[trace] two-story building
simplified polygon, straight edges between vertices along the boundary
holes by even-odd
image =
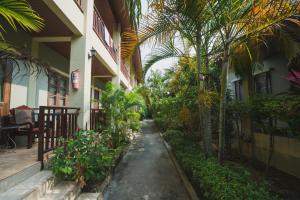
[[[89,124],[90,112],[91,108],[98,108],[101,92],[106,82],[111,81],[122,86],[127,90],[130,90],[138,84],[139,78],[138,74],[141,69],[141,61],[139,49],[135,55],[131,66],[121,58],[121,36],[123,32],[131,28],[128,12],[124,0],[27,0],[32,7],[45,21],[45,27],[40,33],[28,33],[20,29],[16,32],[7,26],[5,36],[7,40],[19,47],[23,48],[25,52],[42,61],[49,64],[50,68],[49,73],[31,74],[22,71],[22,62],[19,67],[15,67],[11,77],[6,76],[2,76],[1,81],[1,102],[0,106],[2,115],[7,114],[10,108],[14,108],[22,105],[26,105],[35,108],[42,106],[61,106],[80,107],[80,112],[78,123],[79,127],[84,128]],[[79,78],[79,86],[76,90],[72,84],[72,74]],[[3,70],[2,75],[6,73]]]

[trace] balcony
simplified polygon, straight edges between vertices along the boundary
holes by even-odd
[[[93,28],[95,32],[108,51],[111,55],[115,62],[118,63],[118,50],[105,24],[99,12],[95,6],[94,8],[94,15]]]
[[[121,71],[126,79],[128,80],[126,81],[130,81],[130,74],[126,67],[124,63],[124,61],[122,61],[121,66]]]

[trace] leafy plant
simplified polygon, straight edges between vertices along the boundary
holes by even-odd
[[[89,183],[100,181],[104,179],[113,166],[115,160],[119,155],[124,146],[125,145],[121,146],[117,149],[112,149],[105,143],[100,134],[93,131],[81,131],[76,134],[75,138],[68,141],[64,147],[57,148],[54,152],[54,156],[51,162],[51,168],[54,174],[59,177],[65,180],[69,180],[78,182],[82,187]]]
[[[143,112],[144,104],[143,98],[141,96],[138,92],[134,91],[127,93],[119,86],[117,86],[112,83],[108,83],[103,93],[101,100],[102,105],[105,111],[106,119],[105,125],[103,133],[108,140],[110,140],[111,147],[116,148],[121,144],[128,141],[129,137],[128,129],[138,130],[140,125],[138,125],[140,117],[139,113]]]
[[[270,194],[270,188],[266,182],[257,183],[250,178],[250,173],[241,167],[237,168],[233,168],[228,166],[219,164],[215,158],[206,158],[199,145],[189,138],[184,136],[183,132],[176,130],[168,130],[163,134],[168,143],[172,146],[177,159],[185,171],[189,174],[192,181],[197,188],[206,199],[213,200],[251,200],[255,199],[264,200],[273,200],[277,198]]]

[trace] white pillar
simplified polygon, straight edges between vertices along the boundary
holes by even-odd
[[[92,43],[90,40],[93,29],[93,20],[94,0],[87,0],[89,1],[84,1],[85,5],[83,5],[83,10],[86,16],[85,21],[85,35],[81,37],[76,37],[72,38],[71,44],[70,61],[70,73],[69,78],[70,76],[69,87],[69,103],[71,107],[80,107],[80,114],[78,120],[78,124],[80,128],[89,128],[90,115],[91,91],[90,93],[91,87],[91,72],[92,58],[89,58],[88,54],[92,48]],[[71,75],[72,72],[79,69],[80,76],[80,87],[77,91],[72,88]]]
[[[35,73],[30,73],[28,82],[27,97],[27,104],[28,106],[33,108],[38,107],[36,99],[37,89],[37,74]],[[39,57],[39,42],[33,40],[32,43],[31,52],[31,56],[37,58]]]

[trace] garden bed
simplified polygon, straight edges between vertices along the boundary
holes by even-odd
[[[118,146],[116,147],[111,146],[111,139],[106,139],[99,133],[92,131],[81,131],[77,133],[75,138],[68,141],[65,147],[61,147],[55,150],[54,155],[51,161],[51,169],[55,175],[57,177],[61,180],[77,182],[84,192],[100,192],[104,190],[116,166],[125,154],[131,141],[129,137],[128,140],[120,142]]]
[[[232,168],[228,166],[221,166],[216,159],[212,158],[206,159],[200,149],[200,146],[188,138],[183,136],[182,132],[174,130],[168,130],[163,134],[168,143],[172,146],[175,155],[178,161],[190,179],[196,191],[201,195],[202,199],[215,200],[223,199],[224,200],[241,200],[254,199],[265,200],[278,199],[270,194],[270,187],[266,182],[262,181],[258,183],[253,180],[252,179],[249,172],[242,167],[236,167]]]
[[[104,179],[95,182],[91,182],[86,185],[82,188],[82,192],[87,193],[103,193],[107,187],[110,183],[112,177],[114,173],[115,169],[124,156],[127,152],[127,151],[130,144],[129,142],[128,144],[124,145],[120,151],[119,151],[114,160],[111,167],[110,171],[109,171]]]

